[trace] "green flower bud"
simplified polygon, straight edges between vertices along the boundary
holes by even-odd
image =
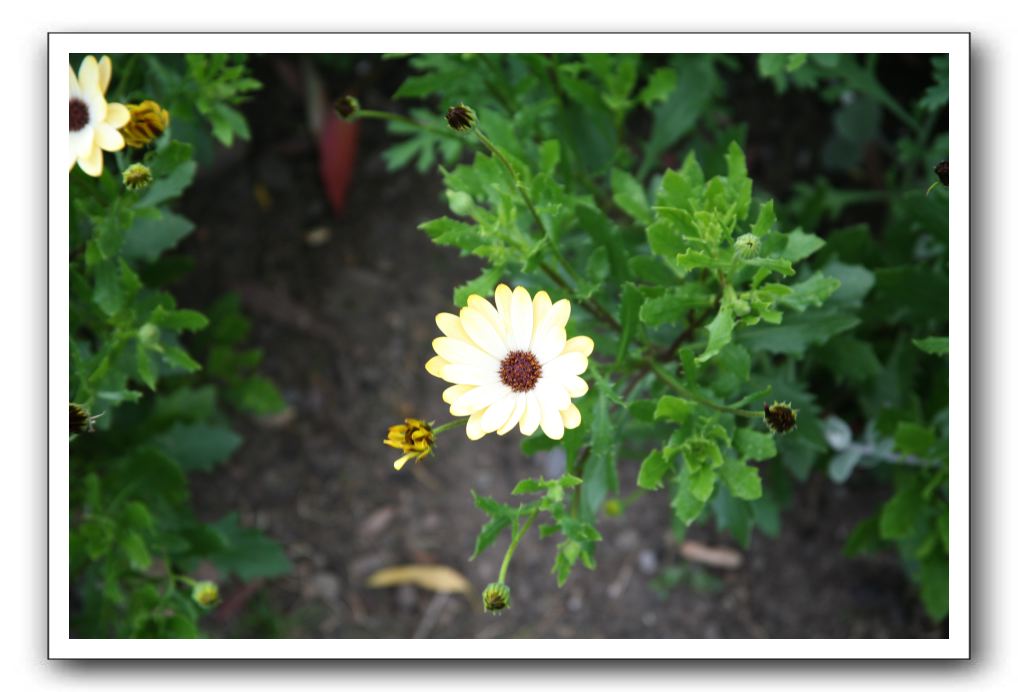
[[[622,502],[617,499],[610,499],[604,503],[604,509],[606,516],[613,517],[619,516],[623,513],[624,509]]]
[[[142,343],[150,345],[158,342],[160,335],[159,327],[154,324],[147,322],[140,327],[138,331],[138,338]]]
[[[743,259],[750,259],[756,257],[760,251],[760,240],[755,234],[747,233],[739,236],[735,241],[734,245],[736,257]]]
[[[153,177],[150,169],[142,163],[134,163],[124,170],[122,176],[123,183],[126,188],[133,191],[146,188],[151,184]]]
[[[508,586],[501,582],[499,583],[491,583],[485,588],[482,594],[482,601],[485,612],[489,612],[496,614],[505,609],[509,608],[510,602],[510,590]]]
[[[339,117],[345,120],[350,118],[360,110],[360,103],[356,97],[349,95],[345,95],[335,100],[333,104],[334,110]]]
[[[194,602],[204,608],[209,608],[215,605],[219,599],[219,593],[217,584],[210,581],[201,581],[195,583],[192,589],[191,597]]]
[[[797,424],[797,411],[791,407],[790,402],[775,402],[770,405],[764,404],[764,415],[766,423],[771,430],[776,433],[786,433],[794,429]]]
[[[461,103],[461,104],[450,107],[447,112],[445,117],[449,126],[456,131],[464,133],[470,131],[474,126],[477,118],[475,112],[469,107]]]

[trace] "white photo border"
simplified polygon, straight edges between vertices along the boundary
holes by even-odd
[[[965,659],[970,657],[970,303],[970,35],[960,33],[50,33],[48,50],[49,142],[49,439],[48,652],[51,659],[493,659]],[[66,96],[66,64],[69,54],[224,52],[263,53],[334,53],[339,46],[345,53],[446,52],[455,45],[457,52],[508,52],[765,53],[769,52],[868,53],[947,53],[950,61],[950,120],[949,145],[951,168],[949,311],[952,368],[949,375],[950,455],[954,468],[950,478],[950,637],[930,640],[684,640],[680,647],[669,639],[610,640],[502,640],[496,648],[485,640],[424,640],[402,647],[399,640],[197,640],[90,640],[70,638],[68,566],[69,448],[64,434],[69,387],[67,372],[69,289],[66,258],[69,228],[63,100]]]

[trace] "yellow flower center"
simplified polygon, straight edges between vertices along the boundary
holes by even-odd
[[[528,351],[515,350],[508,353],[501,362],[499,371],[501,382],[515,392],[526,392],[534,389],[542,374],[541,366],[534,355]]]
[[[89,113],[87,105],[81,100],[73,97],[69,102],[69,128],[71,132],[81,131],[89,122]]]

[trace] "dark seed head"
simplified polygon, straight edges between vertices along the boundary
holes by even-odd
[[[771,430],[776,433],[786,433],[792,430],[796,427],[797,419],[797,413],[787,402],[776,402],[770,405],[764,404],[764,415],[766,423]]]
[[[938,177],[941,184],[948,188],[949,162],[946,160],[940,162],[935,166],[934,171]]]
[[[501,381],[514,392],[526,392],[532,390],[536,385],[541,376],[542,369],[534,354],[528,351],[518,351],[510,351],[501,362],[499,373]]]
[[[70,434],[74,434],[88,431],[91,432],[93,428],[93,423],[88,411],[78,404],[70,403],[69,406]]]
[[[344,119],[349,118],[360,110],[360,105],[358,99],[350,95],[346,95],[334,100],[333,107],[338,116]]]
[[[449,126],[458,132],[466,132],[472,129],[476,120],[476,116],[473,110],[469,107],[463,104],[459,104],[449,108],[446,114],[446,119]]]
[[[77,132],[84,128],[89,122],[89,113],[87,105],[81,100],[76,98],[71,98],[69,102],[69,128],[71,132]]]

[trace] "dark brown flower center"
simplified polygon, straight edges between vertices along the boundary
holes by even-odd
[[[89,113],[87,105],[81,100],[76,98],[71,98],[69,104],[69,124],[71,132],[81,131],[89,122]]]
[[[509,352],[501,362],[499,373],[502,383],[515,392],[526,392],[532,390],[536,385],[541,376],[542,370],[540,365],[536,358],[531,352],[517,350]]]

